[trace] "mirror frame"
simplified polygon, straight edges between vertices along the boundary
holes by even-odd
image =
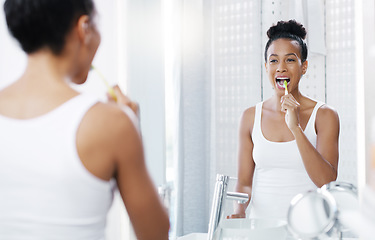
[[[338,212],[336,202],[334,198],[328,191],[319,188],[314,191],[309,191],[303,194],[302,193],[295,196],[292,200],[289,207],[287,215],[288,229],[294,236],[301,238],[314,238],[326,235],[329,232],[334,228],[337,222]],[[296,227],[292,224],[291,217],[293,211],[300,201],[312,195],[317,195],[326,201],[329,207],[329,217],[326,224],[321,228],[321,230],[313,234],[309,233],[302,232],[295,228]]]

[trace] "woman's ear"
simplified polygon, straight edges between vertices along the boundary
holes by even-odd
[[[308,62],[306,59],[302,64],[302,75],[304,75],[307,71],[308,66]]]
[[[77,22],[77,26],[78,36],[82,43],[87,43],[90,37],[90,30],[89,26],[90,22],[90,17],[87,15],[83,15],[81,16],[80,16]]]

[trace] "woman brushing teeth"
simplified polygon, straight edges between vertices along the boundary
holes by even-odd
[[[269,29],[267,33],[269,39],[265,48],[265,66],[268,77],[274,90],[274,96],[244,111],[241,121],[239,134],[238,179],[236,190],[240,192],[248,193],[251,199],[250,218],[274,218],[285,219],[291,199],[296,195],[321,186],[335,180],[337,176],[338,155],[339,118],[335,110],[323,103],[309,98],[300,92],[299,85],[302,76],[306,73],[308,65],[307,58],[307,47],[304,41],[306,34],[305,28],[293,20],[287,22],[281,21]],[[245,217],[245,211],[250,200],[246,205],[238,205],[235,213],[229,217]]]

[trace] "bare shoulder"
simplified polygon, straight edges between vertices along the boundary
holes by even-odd
[[[244,110],[242,114],[242,119],[244,119],[244,117],[247,121],[248,120],[254,119],[255,113],[255,106],[251,106],[253,107],[250,107]]]
[[[330,120],[328,119],[335,120],[339,121],[339,116],[336,110],[332,107],[328,105],[325,104],[319,108],[317,112],[317,120]]]
[[[251,106],[253,107],[250,107],[243,111],[241,118],[241,125],[242,125],[246,123],[246,125],[249,124],[252,126],[254,121],[255,113],[255,108],[256,110],[255,106]]]
[[[254,106],[252,106],[243,111],[241,118],[240,127],[240,131],[247,133],[252,131],[254,123],[255,111],[256,107]]]
[[[81,160],[88,170],[92,172],[95,175],[103,179],[110,179],[116,170],[120,161],[124,163],[130,161],[135,158],[128,157],[129,154],[142,155],[142,145],[140,136],[133,123],[126,113],[121,108],[114,104],[97,103],[88,111],[82,120],[77,132],[77,137],[76,142],[77,146],[77,150]]]
[[[105,103],[98,103],[90,109],[85,116],[81,123],[81,127],[87,128],[96,134],[99,134],[103,136],[107,136],[112,138],[121,135],[125,132],[131,131],[135,131],[135,127],[128,115],[119,107],[115,104]]]
[[[317,131],[319,131],[319,129],[329,129],[333,131],[339,131],[339,124],[340,126],[339,120],[339,116],[336,110],[333,108],[325,104],[318,109],[316,117],[316,123],[315,121]]]

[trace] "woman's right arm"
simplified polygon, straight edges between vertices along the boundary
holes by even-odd
[[[116,137],[113,142],[115,152],[114,157],[116,166],[115,169],[115,176],[119,190],[123,200],[136,235],[137,239],[148,240],[153,240],[157,239],[164,240],[168,240],[169,222],[167,213],[165,208],[162,204],[160,198],[152,181],[147,171],[144,156],[144,152],[140,134],[127,116],[119,116],[118,119],[122,118]]]
[[[147,170],[144,157],[144,151],[140,133],[134,121],[138,121],[136,115],[139,116],[139,109],[138,105],[123,94],[118,86],[114,86],[114,90],[117,97],[117,104],[122,110],[125,105],[133,110],[135,115],[131,114],[125,111],[121,111],[118,116],[113,119],[117,120],[118,131],[116,135],[118,139],[113,139],[115,166],[115,176],[119,190],[135,232],[137,239],[148,240],[167,240],[170,225],[166,210],[162,203],[154,185]]]
[[[236,186],[235,191],[249,194],[249,201],[244,204],[236,204],[235,214],[231,215],[230,218],[241,218],[246,217],[245,211],[250,201],[252,188],[253,177],[255,165],[252,154],[253,150],[253,144],[251,136],[254,120],[255,110],[255,106],[244,111],[241,118],[239,130],[239,138],[238,161],[238,178]]]

